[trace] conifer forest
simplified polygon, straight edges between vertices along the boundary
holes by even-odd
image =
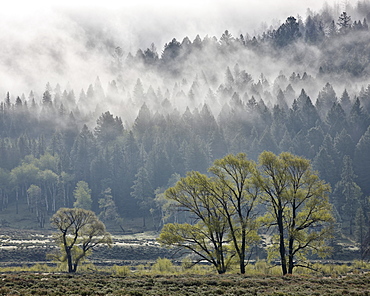
[[[334,223],[332,237],[329,242],[339,255],[343,239],[357,250],[357,259],[369,258],[370,246],[370,27],[370,1],[363,0],[339,6],[324,5],[320,11],[307,10],[306,16],[288,15],[279,22],[267,19],[263,31],[234,32],[225,27],[217,36],[203,35],[171,37],[165,44],[156,44],[147,37],[150,46],[128,50],[124,45],[92,30],[85,32],[85,47],[104,56],[104,71],[95,73],[93,67],[80,70],[94,73],[94,80],[75,88],[73,81],[56,81],[55,77],[38,79],[17,90],[1,81],[0,130],[0,229],[18,227],[16,222],[26,215],[31,215],[28,227],[42,231],[51,229],[50,218],[61,208],[83,208],[93,211],[112,233],[125,233],[129,227],[134,231],[160,231],[168,223],[191,223],[190,215],[176,210],[174,204],[166,198],[165,192],[192,171],[207,175],[215,160],[243,152],[250,161],[258,163],[260,154],[267,150],[277,155],[287,152],[308,160],[320,178],[330,186],[329,200]],[[52,52],[58,60],[59,47]],[[56,63],[49,66],[61,71]],[[17,63],[3,58],[3,63]]]

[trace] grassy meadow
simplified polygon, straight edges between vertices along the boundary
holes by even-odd
[[[191,268],[186,260],[180,265],[173,265],[169,259],[159,259],[150,264],[131,266],[123,266],[97,267],[90,263],[83,264],[77,274],[70,274],[63,272],[63,266],[52,266],[44,264],[38,264],[28,267],[0,267],[0,295],[119,295],[331,295],[370,295],[370,276],[368,272],[370,264],[362,262],[354,262],[350,264],[316,264],[312,266],[316,271],[304,269],[297,269],[296,274],[283,277],[279,267],[270,265],[263,260],[247,266],[247,274],[240,275],[233,271],[223,275],[217,275],[211,267],[206,265],[197,265]]]

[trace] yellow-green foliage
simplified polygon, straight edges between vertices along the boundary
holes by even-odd
[[[79,267],[79,271],[82,272],[82,271],[89,272],[93,272],[98,271],[98,268],[92,263],[87,262],[82,264]]]
[[[322,275],[334,277],[348,274],[351,271],[352,267],[347,265],[348,264],[315,264],[314,266],[315,270],[319,271],[319,273],[324,274]],[[313,274],[317,274],[317,272],[313,272]]]
[[[254,264],[248,264],[246,267],[246,274],[249,275],[272,275],[277,276],[281,275],[281,270],[280,266],[275,266],[270,264],[264,260],[259,260],[261,261],[258,261]]]
[[[135,267],[114,265],[111,267],[97,267],[90,263],[81,264],[79,271],[83,273],[94,273],[99,272],[110,273],[115,276],[122,276],[153,275],[157,275],[161,274],[168,275],[172,274],[181,275],[202,275],[213,274],[215,271],[214,266],[198,264],[194,265],[189,258],[185,258],[180,266],[174,266],[172,262],[166,258],[158,258],[153,265],[148,264],[146,265],[141,264]],[[350,264],[325,264],[317,263],[310,265],[310,268],[296,267],[295,273],[299,275],[312,276],[329,276],[334,278],[350,274],[359,274],[370,269],[370,262],[354,261]],[[246,276],[281,276],[281,266],[271,264],[265,260],[260,260],[255,263],[246,265]],[[52,273],[64,271],[66,270],[60,266],[50,266],[46,264],[38,264],[30,266],[12,267],[0,267],[0,273],[19,273],[23,272],[40,273]],[[227,273],[236,275],[239,271],[236,266]]]
[[[131,269],[127,266],[123,266],[113,265],[112,269],[112,273],[115,275],[120,276],[127,276],[131,274]]]
[[[157,273],[171,273],[175,272],[175,268],[170,260],[166,258],[158,258],[151,268],[151,271]]]
[[[370,262],[366,262],[362,260],[354,260],[351,265],[352,265],[354,269],[361,270],[369,270],[370,268]]]
[[[196,274],[203,275],[207,274],[212,273],[214,272],[214,268],[209,265],[205,265],[195,264],[192,262],[190,258],[187,257],[182,260],[181,266],[179,270],[181,274]]]
[[[142,264],[138,265],[135,267],[135,270],[136,274],[142,274],[147,272],[146,266]]]
[[[7,267],[2,267],[0,268],[0,272],[7,273],[5,272],[10,272],[12,273],[17,272],[15,273],[24,272],[37,272],[48,273],[57,272],[59,271],[57,267],[48,266],[47,264],[41,264],[37,263],[37,264],[31,266],[27,266]]]
[[[51,272],[55,271],[55,267],[51,267],[45,264],[36,264],[34,265],[29,267],[28,270],[28,271],[43,272]]]

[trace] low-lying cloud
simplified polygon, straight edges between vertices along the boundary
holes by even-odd
[[[53,5],[43,2],[30,2],[24,5],[14,4],[3,11],[0,20],[0,40],[2,45],[0,49],[0,93],[4,96],[7,91],[16,96],[22,93],[28,94],[31,89],[39,93],[43,91],[47,81],[54,85],[59,82],[63,88],[68,84],[78,92],[82,88],[86,89],[99,75],[104,85],[115,77],[108,72],[115,48],[120,45],[125,55],[129,52],[135,53],[138,48],[146,49],[154,42],[160,54],[165,43],[175,38],[180,41],[187,35],[192,41],[198,33],[203,39],[206,35],[219,37],[227,29],[235,36],[248,34],[253,36],[272,24],[277,25],[285,20],[288,15],[305,15],[306,9],[319,10],[323,3],[318,0],[304,1],[244,1],[240,0],[198,1],[190,0],[183,4],[172,1],[135,1],[135,3],[119,3],[107,0],[103,3],[98,1],[90,1],[77,6],[71,1],[63,1],[63,4]]]

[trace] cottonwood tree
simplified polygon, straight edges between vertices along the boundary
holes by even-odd
[[[158,240],[162,244],[168,246],[174,246],[192,251],[199,257],[199,261],[205,260],[214,266],[219,274],[225,273],[229,267],[235,254],[230,247],[230,241],[227,236],[229,228],[225,213],[222,213],[223,209],[219,205],[216,198],[210,193],[217,188],[210,188],[216,186],[209,177],[198,172],[193,171],[188,173],[186,177],[179,180],[174,187],[169,188],[165,193],[166,197],[171,200],[176,201],[183,210],[189,212],[194,220],[194,224],[185,223],[181,224],[177,223],[171,223],[164,225]]]
[[[167,198],[178,203],[182,209],[194,215],[197,221],[196,225],[186,224],[165,224],[159,239],[161,243],[170,246],[176,246],[189,249],[215,266],[219,273],[225,273],[234,257],[237,257],[241,273],[245,273],[245,263],[246,253],[249,247],[258,241],[255,205],[258,199],[259,189],[253,178],[256,168],[255,162],[247,160],[246,154],[228,155],[221,159],[215,161],[209,171],[215,176],[208,177],[198,172],[188,173],[187,177],[180,179],[175,186],[164,192]]]
[[[61,246],[57,253],[53,254],[51,257],[61,262],[67,262],[68,268],[68,272],[72,273],[76,272],[79,264],[91,253],[92,249],[98,245],[105,244],[109,245],[113,242],[110,233],[106,231],[105,226],[97,217],[94,212],[78,208],[61,208],[51,217],[51,225],[59,231],[55,235],[56,242]]]
[[[295,266],[309,266],[303,265],[305,258],[305,254],[312,253],[323,257],[329,253],[330,249],[327,245],[327,241],[331,236],[334,219],[332,215],[332,210],[328,195],[330,190],[330,186],[320,179],[316,173],[311,168],[309,160],[284,152],[278,156],[271,152],[264,151],[259,157],[259,184],[264,193],[263,198],[266,204],[268,212],[264,218],[267,223],[271,226],[276,226],[277,234],[272,237],[272,245],[268,250],[270,259],[276,257],[280,258],[282,270],[282,274],[292,274]]]
[[[245,262],[247,250],[259,240],[257,232],[256,212],[255,207],[259,199],[260,190],[257,184],[252,177],[256,174],[256,166],[255,162],[248,160],[245,154],[241,153],[235,155],[228,155],[221,159],[215,160],[213,166],[208,170],[216,176],[217,190],[212,192],[221,208],[224,215],[227,220],[229,227],[229,235],[232,241],[233,246],[238,257],[240,271],[241,275],[245,273]]]

